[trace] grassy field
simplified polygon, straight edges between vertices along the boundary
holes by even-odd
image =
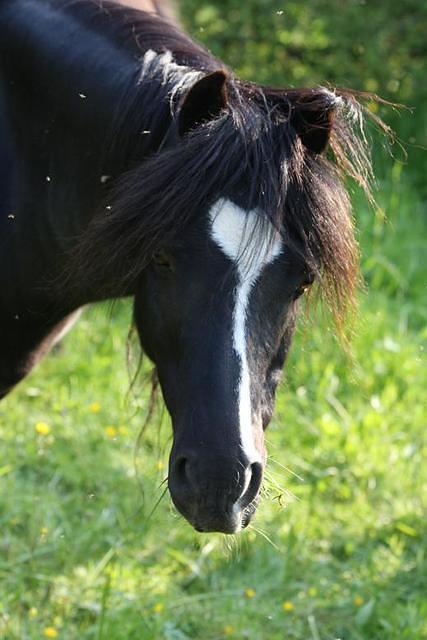
[[[421,208],[396,164],[390,178],[379,187],[388,221],[360,206],[358,220],[363,250],[363,268],[369,289],[362,296],[352,362],[344,355],[332,333],[318,320],[301,328],[287,368],[287,376],[279,396],[276,415],[268,434],[270,456],[264,499],[253,527],[237,538],[197,534],[172,510],[164,485],[171,427],[161,408],[143,435],[137,455],[134,448],[147,407],[148,377],[128,395],[129,378],[125,360],[125,345],[131,310],[129,304],[91,308],[57,350],[0,407],[0,637],[5,640],[53,638],[87,640],[277,639],[416,640],[427,637],[426,483],[425,446],[425,408],[422,403],[427,383],[422,360],[426,335],[422,236],[425,231]]]
[[[425,201],[415,187],[425,182],[425,172],[417,161],[405,167],[388,157],[379,168],[378,211],[374,212],[356,197],[355,204],[366,289],[360,296],[360,312],[355,324],[352,360],[341,349],[329,324],[318,317],[300,324],[268,435],[269,459],[263,500],[253,526],[238,537],[195,534],[171,506],[164,482],[171,439],[169,421],[160,402],[156,414],[135,447],[147,410],[149,394],[149,362],[131,394],[126,363],[126,339],[131,317],[130,302],[88,309],[76,328],[24,383],[0,405],[0,640],[224,640],[427,640],[427,488],[425,392],[427,384],[423,347],[427,339]],[[223,20],[220,26],[206,12],[194,16],[202,37],[224,46],[239,40]],[[255,59],[263,52],[262,80],[269,63],[267,46],[259,43],[251,58],[242,56],[242,72],[256,77]],[[195,1],[185,0],[188,21]],[[298,25],[298,2],[289,4]],[[280,75],[281,60],[276,60],[273,74]],[[398,70],[396,59],[383,60]],[[308,63],[318,61],[317,48]],[[293,42],[292,55],[300,55]]]

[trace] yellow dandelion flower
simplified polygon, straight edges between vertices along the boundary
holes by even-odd
[[[157,461],[156,465],[156,469],[160,471],[164,468],[164,463],[161,461]]]
[[[245,595],[247,598],[251,598],[255,597],[256,593],[255,589],[251,588],[247,588],[245,591]]]
[[[35,430],[37,434],[44,436],[48,435],[50,432],[50,428],[48,424],[44,422],[37,422],[35,425]]]
[[[159,603],[161,602],[157,603],[153,606],[153,612],[156,613],[160,613],[164,610],[164,606],[163,603]]]
[[[89,406],[89,411],[92,413],[98,413],[101,409],[101,405],[97,402],[92,402]]]
[[[224,635],[229,635],[233,633],[234,629],[235,628],[231,625],[225,625],[223,629],[223,630]]]
[[[47,627],[45,627],[43,631],[43,635],[47,638],[56,638],[58,635],[58,633],[55,627],[49,626]]]
[[[28,612],[30,617],[32,618],[37,616],[38,614],[38,609],[35,607],[31,607]]]
[[[353,601],[355,605],[359,607],[360,606],[364,603],[364,599],[361,596],[357,595],[354,599]]]
[[[45,527],[41,527],[40,532],[40,536],[45,538],[48,533],[48,528],[44,526]]]
[[[118,431],[116,427],[109,425],[111,426],[107,426],[104,431],[107,436],[107,437],[112,438],[116,437],[118,433]]]
[[[282,604],[282,607],[284,611],[290,612],[294,610],[294,606],[292,602],[288,601],[284,601]]]

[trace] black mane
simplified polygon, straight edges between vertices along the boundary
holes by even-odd
[[[128,160],[128,170],[114,181],[104,203],[85,231],[71,257],[70,276],[92,281],[101,289],[115,281],[117,296],[132,291],[134,283],[155,252],[178,237],[203,208],[219,197],[233,194],[242,184],[246,185],[248,207],[259,211],[303,257],[309,269],[318,275],[323,291],[335,310],[342,311],[352,299],[358,278],[358,251],[354,237],[349,198],[343,184],[345,175],[351,175],[370,197],[371,165],[362,123],[363,109],[356,94],[347,90],[307,89],[276,89],[242,81],[227,70],[228,106],[220,116],[196,128],[175,146],[158,150],[178,114],[180,94],[172,105],[174,86],[169,80],[150,77],[138,84],[147,51],[157,52],[158,58],[170,51],[174,63],[204,74],[226,66],[172,24],[162,18],[110,3],[102,3],[102,8],[87,0],[68,0],[62,4],[67,11],[78,11],[97,33],[103,33],[138,58],[134,78],[122,97],[123,108],[110,133],[110,144]],[[304,147],[294,125],[293,114],[300,104],[313,110],[334,110],[328,156],[312,153]],[[146,136],[135,134],[142,129]]]

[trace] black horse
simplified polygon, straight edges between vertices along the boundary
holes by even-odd
[[[62,335],[82,306],[96,301],[127,296],[134,297],[134,318],[142,347],[155,364],[165,401],[172,418],[174,434],[169,471],[169,487],[174,504],[198,531],[236,532],[247,525],[256,507],[265,462],[264,431],[272,415],[275,392],[293,333],[299,298],[315,280],[338,316],[352,298],[357,278],[357,256],[348,197],[342,181],[346,172],[369,191],[370,163],[361,125],[362,109],[353,92],[323,89],[275,89],[241,81],[227,67],[160,13],[144,12],[111,2],[84,0],[0,0],[0,398],[9,392]]]

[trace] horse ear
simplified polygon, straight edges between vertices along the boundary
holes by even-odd
[[[228,98],[226,89],[227,73],[223,70],[218,70],[203,77],[194,84],[189,90],[185,96],[180,108],[178,116],[178,131],[180,135],[184,135],[202,123],[209,121],[219,116],[222,110],[226,107]]]
[[[328,146],[333,125],[333,120],[336,107],[341,100],[331,92],[325,90],[304,95],[292,102],[291,111],[291,122],[303,144],[308,150],[314,153],[320,154],[324,152]]]

